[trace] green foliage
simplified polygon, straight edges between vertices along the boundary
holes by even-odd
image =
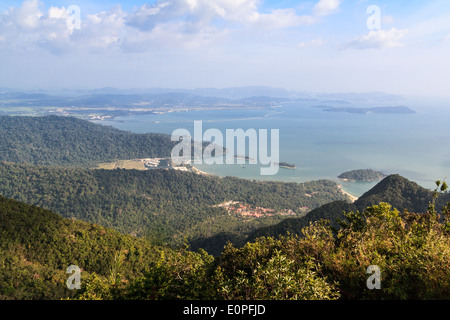
[[[288,234],[302,235],[302,229],[308,226],[313,222],[324,219],[330,221],[333,228],[338,228],[339,224],[336,221],[344,218],[343,212],[354,210],[356,208],[353,204],[346,201],[334,201],[313,210],[303,217],[297,218],[288,218],[275,225],[268,226],[257,229],[250,234],[247,241],[254,241],[260,237],[277,237]]]
[[[438,199],[439,193],[440,192],[445,192],[448,190],[448,186],[446,182],[441,182],[443,181],[439,180],[435,182],[436,184],[436,188],[433,193],[432,200],[429,205],[428,210],[428,212],[435,214],[437,213],[436,208],[436,200]]]
[[[65,281],[68,277],[66,270],[68,266],[73,264],[79,266],[85,275],[94,274],[108,278],[111,285],[124,279],[133,279],[141,276],[149,264],[160,256],[160,252],[167,249],[157,248],[142,240],[96,225],[70,219],[64,219],[59,215],[47,210],[6,199],[0,196],[0,297],[10,299],[54,299],[73,296],[74,292],[67,289]]]
[[[40,165],[79,166],[89,167],[98,163],[122,159],[161,157],[169,157],[175,142],[171,141],[169,136],[160,134],[137,134],[123,131],[110,127],[100,125],[72,117],[47,116],[41,117],[24,117],[0,116],[0,160],[21,163],[26,163]]]
[[[141,299],[155,300],[180,299],[187,300],[209,299],[211,296],[211,283],[208,283],[207,274],[213,261],[213,257],[207,254],[203,249],[196,253],[183,249],[173,252],[168,256],[164,256],[157,262],[153,264],[145,275],[136,281],[130,284],[124,295],[126,299]]]
[[[82,286],[80,290],[75,291],[75,295],[70,299],[75,300],[112,300],[119,299],[119,294],[120,290],[116,284],[111,284],[107,278],[100,276],[94,273],[82,279]]]
[[[0,162],[0,195],[51,210],[66,218],[74,218],[102,225],[122,232],[150,238],[154,243],[161,244],[180,245],[185,237],[197,244],[195,249],[207,245],[208,252],[218,254],[228,239],[240,240],[254,229],[279,222],[283,217],[271,217],[249,220],[241,216],[228,214],[225,208],[217,207],[218,204],[232,200],[279,210],[291,209],[295,211],[304,206],[315,208],[327,202],[343,198],[335,183],[330,181],[309,182],[304,184],[272,182],[259,182],[233,178],[221,178],[171,170],[95,170],[76,168],[61,168]],[[232,236],[210,242],[206,240],[222,233],[227,233]],[[305,193],[319,192],[312,197],[305,196]]]
[[[260,238],[254,243],[248,243],[241,249],[237,249],[229,245],[223,252],[215,271],[214,282],[217,288],[218,296],[223,299],[232,300],[320,300],[338,299],[339,295],[335,286],[329,283],[317,273],[319,268],[311,259],[295,256],[289,256],[294,248],[292,246],[295,242],[293,238],[285,238],[281,240],[275,240],[271,238]]]
[[[430,198],[438,213],[447,202],[450,202],[450,193],[446,192],[440,191],[441,185],[433,192],[422,187],[398,175],[391,175],[383,180],[353,203],[349,203],[345,201],[336,201],[328,203],[313,210],[303,217],[286,219],[279,223],[274,225],[263,227],[254,231],[249,235],[248,240],[253,242],[257,237],[268,236],[276,237],[280,235],[284,235],[288,232],[299,235],[302,235],[302,229],[308,226],[312,222],[324,219],[329,221],[331,227],[335,230],[341,228],[342,222],[347,221],[344,213],[355,212],[363,212],[367,208],[383,202],[390,203],[393,207],[412,212],[423,212],[424,209],[430,206]],[[436,197],[439,193],[440,197]]]
[[[0,197],[0,299],[71,299],[90,300],[149,299],[153,300],[170,299],[222,299],[233,300],[250,299],[277,300],[300,299],[447,299],[450,295],[450,244],[449,219],[450,205],[444,207],[441,215],[430,212],[419,214],[399,211],[384,203],[359,211],[346,213],[346,221],[337,233],[332,230],[328,220],[314,221],[302,230],[302,236],[289,235],[276,238],[262,237],[239,248],[229,243],[216,259],[203,250],[192,252],[188,246],[176,250],[152,246],[147,241],[120,234],[110,229],[62,217],[49,211]],[[82,268],[82,290],[69,290],[64,286],[68,276],[64,270],[72,263]],[[367,289],[367,267],[377,265],[381,271],[381,290]]]
[[[444,299],[450,297],[450,270],[448,266],[450,262],[450,238],[445,229],[445,225],[433,213],[415,214],[406,212],[401,214],[385,202],[369,208],[363,212],[350,213],[346,214],[348,221],[336,236],[332,246],[328,247],[325,253],[320,246],[309,244],[308,239],[304,240],[309,248],[313,248],[314,254],[324,267],[325,274],[339,282],[343,297],[349,299]],[[376,265],[381,269],[382,277],[382,290],[369,290],[364,285],[367,278],[366,269],[371,265]]]
[[[346,203],[335,182],[319,181],[301,184],[251,181],[234,178],[219,178],[166,170],[139,171],[133,170],[95,170],[14,164],[2,161],[0,165],[0,225],[0,299],[78,299],[82,300],[141,299],[262,299],[266,300],[313,299],[449,299],[450,291],[450,207],[447,183],[437,180],[435,192],[431,192],[397,175],[389,176],[354,203]],[[137,135],[71,118],[49,117],[0,117],[0,159],[35,164],[90,166],[96,162],[121,158],[150,157],[170,154],[171,146],[166,135]],[[318,208],[299,219],[288,219],[273,227],[282,217],[250,219],[231,214],[217,205],[231,200],[278,210],[292,209],[298,213],[301,207]],[[68,290],[66,268],[73,263],[82,269],[82,289]],[[366,286],[368,266],[377,265],[381,271],[381,290],[371,290]],[[208,246],[216,258],[201,249],[194,252],[188,243],[195,243],[195,249],[207,246],[208,240],[214,240]],[[243,244],[246,236],[252,232],[251,241]],[[142,237],[137,238],[123,233],[132,233]],[[182,247],[175,250],[166,245]]]
[[[408,210],[412,212],[421,212],[427,207],[432,196],[432,192],[429,190],[422,187],[416,183],[408,180],[398,175],[390,175],[366,193],[359,199],[355,203],[360,211],[361,211],[368,207],[384,202],[388,203],[397,208],[401,208],[401,210]]]

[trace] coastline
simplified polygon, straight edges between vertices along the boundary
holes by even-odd
[[[211,174],[200,170],[194,166],[192,166],[192,170],[194,173],[206,176],[216,176],[216,175]],[[219,176],[217,174],[217,177],[221,177]]]
[[[351,202],[354,203],[357,199],[358,201],[358,197],[355,196],[347,192],[343,189],[342,185],[339,185],[338,183],[338,187],[341,192],[348,197]]]
[[[359,199],[359,198],[344,190],[342,185],[341,185],[338,183],[337,182],[338,189],[342,194],[346,195],[351,203],[353,203]],[[214,176],[222,178],[221,177],[221,176],[205,172],[200,170],[194,166],[192,166],[192,171],[196,172],[195,173],[207,176]],[[245,178],[237,177],[241,179],[247,179]]]
[[[144,170],[161,169],[170,169],[180,171],[190,171],[196,174],[212,177],[217,177],[221,178],[221,176],[216,174],[210,173],[199,169],[193,165],[187,166],[172,166],[165,168],[158,167],[161,160],[168,159],[166,158],[147,158],[143,159],[134,159],[120,160],[115,162],[103,163],[98,165],[95,169],[107,169],[111,170],[119,168],[126,169]],[[359,198],[344,190],[341,184],[337,183],[338,189],[341,193],[347,196],[349,201],[354,202]],[[156,162],[157,163],[153,163],[152,168],[147,167],[147,162]],[[287,169],[296,170],[286,166],[282,166]],[[248,178],[237,177],[242,179],[246,179]]]

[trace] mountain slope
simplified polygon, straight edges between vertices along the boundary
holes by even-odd
[[[334,181],[314,181],[302,184],[274,182],[259,182],[229,177],[223,178],[173,170],[165,170],[159,169],[143,171],[118,169],[114,170],[98,170],[78,168],[62,168],[0,162],[0,195],[51,210],[67,218],[73,217],[115,229],[121,232],[150,237],[159,242],[180,243],[186,235],[190,240],[208,238],[222,232],[230,232],[237,236],[246,235],[254,229],[281,221],[285,216],[279,215],[258,217],[246,216],[230,210],[220,204],[232,201],[238,201],[253,208],[262,207],[282,211],[291,210],[298,214],[302,213],[301,208],[306,207],[313,209],[332,201],[346,199]],[[224,242],[217,244],[222,250]]]
[[[69,276],[65,270],[72,264],[79,266],[82,270],[82,278],[93,273],[104,276],[109,276],[114,261],[117,255],[121,254],[123,258],[121,274],[124,278],[133,279],[141,275],[146,266],[160,258],[163,249],[152,246],[144,240],[121,234],[116,231],[101,226],[72,219],[66,219],[55,213],[38,207],[32,206],[0,196],[0,299],[58,299],[72,296],[74,292],[66,288],[66,281]]]
[[[160,157],[169,157],[175,142],[171,141],[169,136],[161,134],[136,134],[97,124],[71,117],[48,116],[40,117],[24,117],[0,116],[0,160],[21,163],[25,163],[41,165],[78,166],[92,166],[97,163],[121,159]]]
[[[432,193],[428,190],[422,187],[416,183],[404,178],[399,175],[390,175],[384,179],[361,197],[355,203],[359,210],[362,210],[367,207],[380,202],[386,202],[391,204],[400,210],[408,210],[412,212],[423,212],[427,207],[432,197]]]
[[[388,203],[400,211],[407,210],[411,212],[425,212],[429,204],[432,200],[432,192],[405,178],[398,175],[390,175],[383,180],[353,203],[338,201],[326,204],[310,212],[305,217],[287,219],[275,225],[264,227],[253,231],[249,236],[247,241],[254,241],[256,238],[266,236],[279,236],[288,233],[301,235],[301,230],[312,222],[323,219],[329,220],[332,227],[339,228],[338,219],[345,219],[344,212],[357,211],[363,211],[368,207],[384,202]],[[450,194],[447,193],[440,196],[436,204],[437,209],[442,208],[450,199]]]

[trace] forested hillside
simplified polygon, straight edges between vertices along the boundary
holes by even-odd
[[[77,168],[62,168],[0,162],[0,195],[51,210],[68,218],[75,218],[113,228],[122,232],[146,237],[158,243],[177,244],[182,243],[185,236],[198,248],[201,242],[210,251],[216,253],[221,250],[228,240],[238,241],[244,239],[254,229],[280,222],[286,216],[277,215],[255,218],[228,211],[219,204],[230,201],[238,201],[253,207],[259,206],[280,211],[292,210],[293,214],[304,214],[305,208],[313,209],[332,201],[346,199],[333,181],[315,181],[302,184],[273,182],[260,182],[234,178],[222,178],[172,170],[97,170]],[[215,237],[224,233],[228,236],[220,238]],[[204,243],[202,239],[210,239]]]
[[[377,181],[381,180],[387,176],[381,172],[370,169],[364,169],[362,170],[354,170],[345,172],[339,175],[338,178],[347,180],[356,181]]]
[[[398,175],[389,176],[352,204],[334,182],[326,180],[303,183],[260,182],[229,177],[223,178],[173,170],[103,170],[85,168],[110,160],[169,155],[172,147],[166,135],[137,135],[71,118],[51,117],[0,117],[0,225],[0,299],[114,299],[118,300],[201,299],[215,300],[358,299],[447,299],[450,294],[450,205],[444,206],[450,199],[446,184],[437,183],[440,192],[429,191]],[[81,290],[68,290],[66,268],[71,265],[80,266],[82,273]],[[367,285],[367,268],[372,265],[379,267],[382,275],[381,290],[370,290]]]
[[[229,244],[216,259],[202,251],[194,252],[182,248],[175,250],[153,246],[144,240],[121,234],[100,226],[62,217],[49,211],[0,197],[0,299],[51,299],[158,300],[162,299],[201,300],[319,300],[410,299],[448,299],[450,293],[450,208],[446,208],[439,217],[432,209],[419,214],[409,213],[403,214],[384,203],[366,209],[362,212],[345,212],[346,221],[338,233],[333,233],[326,221],[317,221],[302,230],[303,237],[291,236],[260,238],[239,248]],[[81,287],[70,291],[66,285],[69,275],[65,272],[70,264],[81,268]],[[367,270],[369,266],[376,266],[380,272],[380,287],[374,291],[369,285]]]
[[[400,211],[407,210],[411,212],[422,212],[432,202],[433,196],[433,192],[422,187],[416,183],[409,180],[398,175],[390,175],[383,180],[353,203],[349,203],[346,201],[338,201],[332,202],[313,210],[303,217],[297,218],[288,218],[275,225],[263,227],[255,231],[249,236],[248,241],[252,241],[258,237],[265,236],[275,236],[284,235],[288,233],[297,234],[301,235],[301,230],[312,222],[324,219],[329,220],[332,228],[339,228],[338,219],[345,219],[344,212],[357,211],[362,211],[366,208],[384,202],[388,203]],[[450,200],[450,193],[444,193],[437,199],[436,208],[439,209],[446,205]]]
[[[152,246],[144,240],[121,234],[111,229],[73,219],[66,219],[50,211],[11,200],[0,196],[0,299],[56,299],[73,296],[75,292],[67,289],[66,280],[69,275],[65,272],[69,265],[78,265],[83,271],[83,280],[94,274],[105,277],[111,277],[111,271],[116,259],[120,257],[120,276],[129,279],[135,279],[142,275],[146,268],[156,261],[160,261],[162,257],[170,255],[171,250]]]
[[[25,163],[41,165],[78,166],[90,167],[98,163],[122,159],[161,157],[169,157],[175,142],[170,141],[170,136],[155,133],[139,134],[123,131],[110,127],[96,124],[72,117],[48,116],[41,117],[21,116],[0,116],[0,160],[21,163]]]

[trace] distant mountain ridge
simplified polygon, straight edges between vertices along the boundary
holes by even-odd
[[[397,101],[402,99],[400,95],[389,94],[381,92],[370,92],[362,93],[352,92],[330,93],[320,93],[304,91],[291,90],[279,87],[263,86],[264,85],[256,86],[225,87],[221,88],[208,87],[191,89],[181,88],[160,88],[156,87],[150,88],[137,88],[121,89],[112,87],[108,87],[93,89],[84,89],[38,90],[24,90],[9,88],[0,88],[0,100],[3,94],[20,98],[31,98],[32,95],[41,94],[45,97],[76,97],[94,95],[149,95],[172,94],[176,93],[181,94],[187,94],[205,97],[209,97],[233,99],[238,99],[263,96],[275,98],[302,99],[316,99],[341,102],[339,101],[346,100],[360,102],[365,101],[369,102],[382,101]]]
[[[407,107],[380,107],[380,103],[392,105],[404,99],[400,96],[392,95],[380,92],[356,93],[320,93],[290,90],[265,86],[246,86],[244,87],[184,89],[180,88],[144,88],[120,89],[108,87],[88,90],[16,90],[8,89],[0,90],[0,114],[11,115],[54,115],[73,116],[90,120],[156,113],[196,111],[210,109],[231,110],[268,109],[283,107],[283,104],[292,102],[317,104],[326,106],[325,111],[335,111],[357,113],[415,113]]]

